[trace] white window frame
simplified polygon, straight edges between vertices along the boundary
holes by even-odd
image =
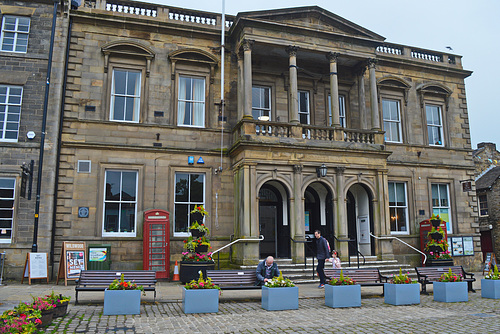
[[[141,107],[142,81],[142,70],[137,70],[127,69],[115,67],[112,72],[111,92],[110,111],[110,120],[116,122],[139,123],[139,119]],[[128,77],[129,73],[138,73],[139,75],[138,81],[139,85],[139,91],[135,95],[131,95],[127,94],[127,87],[124,94],[119,94],[115,93],[115,72],[117,71],[125,72],[127,77],[126,84],[126,88],[128,85]],[[124,97],[125,100],[130,99],[134,99],[134,107],[136,107],[133,113],[133,120],[121,119],[116,119],[114,113],[114,106],[116,97]],[[126,102],[124,105],[124,119],[126,114]]]
[[[409,228],[409,218],[408,213],[409,215],[408,204],[408,198],[407,183],[405,182],[389,181],[389,184],[394,184],[394,190],[395,192],[394,197],[396,200],[398,193],[397,195],[396,185],[399,184],[403,184],[404,188],[404,191],[405,205],[401,206],[396,204],[392,206],[390,204],[390,200],[389,203],[389,216],[390,214],[391,209],[395,209],[397,212],[397,209],[404,209],[405,211],[405,225],[406,231],[393,231],[391,228],[391,234],[394,234],[407,235],[410,233]],[[397,220],[397,216],[393,218]],[[393,219],[391,216],[388,218]],[[396,222],[396,227],[397,225],[397,221]]]
[[[177,125],[179,126],[186,127],[203,128],[205,127],[206,111],[206,77],[199,76],[183,75],[179,75],[178,79],[177,102],[178,100],[177,111]],[[194,85],[191,86],[193,90],[192,95],[192,99],[180,99],[181,89],[181,83],[183,79],[196,80],[203,80],[203,93],[198,95],[203,96],[203,100],[195,100]],[[191,124],[184,124],[180,114],[181,112],[181,104],[192,104],[193,107],[191,113]],[[197,125],[194,124],[194,104],[203,105],[202,121]]]
[[[5,15],[2,20],[2,27],[0,41],[0,51],[4,52],[23,53],[27,53],[28,44],[29,40],[29,36],[31,21],[30,17],[21,16]],[[12,46],[13,50],[4,50],[3,48],[5,36],[6,33],[10,34],[14,34],[14,43]],[[28,19],[28,31],[19,31],[19,19]],[[15,26],[14,30],[10,30],[6,29],[5,25],[5,21],[10,18],[15,18]],[[18,41],[20,40],[20,36],[26,35],[26,45],[24,46],[22,51],[17,51],[16,49],[18,46]]]
[[[310,96],[309,91],[302,90],[298,90],[298,107],[299,121],[301,124],[310,125],[311,123],[310,102]],[[307,97],[306,110],[301,110],[301,104],[302,96],[303,96]],[[303,129],[303,133],[301,137],[310,139],[311,135],[310,134],[310,130]],[[301,115],[305,115],[306,117],[306,123],[301,122]]]
[[[401,112],[400,101],[396,99],[392,99],[382,98],[382,109],[384,129],[385,133],[384,137],[386,142],[402,143],[402,137],[401,116]],[[397,119],[391,119],[389,114],[387,119],[384,107],[385,103],[384,102],[396,103],[397,111]],[[394,134],[390,130],[393,128],[391,127],[386,128],[386,122],[389,126],[389,124],[397,124],[397,135],[398,139],[394,140]]]
[[[340,126],[345,128],[346,126],[346,120],[345,103],[345,99],[346,99],[345,95],[339,95],[339,116]],[[332,118],[331,109],[331,96],[332,95],[328,94],[328,118],[329,124],[326,126],[332,126],[332,122],[333,122]]]
[[[450,194],[450,188],[449,184],[445,183],[431,183],[431,197],[432,213],[436,215],[440,215],[442,218],[441,210],[448,210],[448,222],[444,219],[447,223],[447,234],[453,234],[452,219],[451,203]],[[446,186],[446,198],[448,202],[447,206],[440,202],[445,198],[442,198],[442,192],[440,186]],[[433,195],[433,191],[432,191],[435,185],[437,187],[438,195],[438,202],[435,206]]]
[[[0,100],[0,104],[4,109],[4,117],[0,121],[2,121],[2,125],[0,125],[0,142],[18,142],[19,134],[19,128],[21,116],[22,103],[23,95],[23,86],[18,86],[0,85],[0,87],[6,87],[6,94],[5,101]],[[9,109],[12,107],[19,107],[19,118],[17,122],[17,128],[16,130],[17,134],[16,139],[6,138],[7,126],[8,122],[10,124],[15,123],[11,121],[7,122],[10,115],[16,114],[12,112],[9,113]],[[12,89],[20,89],[21,91],[20,95],[14,95],[19,98],[19,103],[9,103],[9,100],[14,96],[10,93]],[[13,131],[10,128],[9,131]]]
[[[269,122],[272,118],[272,107],[271,102],[272,92],[271,87],[265,86],[254,85],[253,87],[252,85],[252,97],[253,95],[253,90],[255,89],[259,89],[260,91],[259,96],[261,97],[264,95],[260,92],[267,90],[269,91],[268,97],[269,95],[268,105],[269,103],[269,108],[266,108],[260,104],[260,99],[259,102],[259,106],[254,107],[254,102],[252,99],[252,117],[254,112],[255,111],[259,112],[256,120],[266,120],[262,118],[268,116],[268,120]],[[268,115],[263,115],[264,111],[268,113]]]
[[[488,212],[488,197],[486,193],[482,194],[478,194],[478,202],[479,212],[479,216],[484,217],[489,215]],[[482,201],[481,202],[481,198],[483,198],[486,200]]]
[[[103,217],[102,224],[102,237],[136,237],[137,233],[137,223],[138,201],[139,171],[137,170],[115,169],[111,168],[109,169],[105,169],[104,176],[103,208],[102,217]],[[135,188],[136,192],[134,201],[129,201],[117,200],[106,200],[106,188],[108,172],[131,172],[136,174],[136,180]],[[120,205],[124,203],[127,204],[131,204],[131,203],[135,205],[134,222],[134,232],[108,232],[105,230],[106,220],[106,203],[117,203]],[[121,213],[119,209],[117,222],[118,230],[120,229]],[[123,182],[121,181],[119,186],[123,188]],[[122,188],[120,190],[120,195],[122,192]],[[123,175],[122,173],[121,180],[123,179]]]
[[[428,141],[430,146],[437,146],[441,147],[444,146],[444,142],[443,119],[442,106],[435,104],[426,104],[425,106],[427,130]],[[434,120],[432,116],[431,122],[433,123],[429,123],[429,114],[428,116],[429,111],[428,108],[437,108],[438,110],[438,115],[439,119],[438,120]],[[437,128],[441,141],[441,143],[436,144],[435,139],[434,137],[432,141],[431,142],[430,138],[432,131],[429,130],[436,128]]]
[[[174,237],[187,237],[191,235],[189,231],[183,232],[176,232],[176,225],[177,205],[188,205],[188,218],[187,216],[188,229],[190,225],[190,212],[194,207],[196,205],[203,205],[206,209],[206,197],[207,177],[206,173],[202,172],[182,171],[179,170],[174,173],[174,183],[173,181],[174,188],[173,192],[174,196],[174,207],[173,224],[172,222],[173,228],[173,233]],[[203,204],[198,201],[190,201],[191,193],[191,187],[192,186],[188,185],[188,190],[189,192],[188,197],[188,201],[184,202],[181,201],[177,202],[175,194],[177,193],[175,189],[176,185],[177,174],[188,174],[188,180],[190,183],[190,175],[195,174],[203,175]]]
[[[13,188],[1,188],[4,189],[12,189],[13,193],[12,198],[0,198],[0,200],[4,200],[13,201],[14,205],[10,209],[4,208],[0,209],[1,210],[10,210],[12,211],[12,215],[10,227],[0,227],[0,234],[5,230],[9,230],[11,231],[11,235],[10,239],[4,239],[0,238],[0,244],[8,243],[12,243],[13,234],[14,230],[15,205],[16,191],[16,186],[17,182],[16,178],[12,177],[0,177],[0,179],[8,180],[10,181],[14,180]],[[7,221],[10,219],[4,219]]]

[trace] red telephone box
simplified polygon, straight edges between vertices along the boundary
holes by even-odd
[[[420,237],[421,249],[424,253],[425,251],[425,247],[428,241],[428,234],[432,229],[432,225],[430,221],[430,219],[428,219],[421,222],[420,223]],[[444,240],[448,241],[447,240],[447,230],[446,223],[443,219],[440,226],[441,228],[444,232]],[[422,263],[424,259],[422,255]]]
[[[170,233],[170,228],[169,213],[164,210],[156,210],[154,209],[144,212],[143,253],[143,270],[156,270],[156,278],[170,278],[170,249],[169,245]]]

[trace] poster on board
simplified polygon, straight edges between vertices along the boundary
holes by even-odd
[[[59,265],[59,269],[57,277],[56,284],[58,284],[59,280],[64,278],[65,284],[66,286],[68,280],[74,280],[78,279],[81,271],[86,269],[86,247],[85,242],[79,242],[75,241],[69,242],[64,242],[62,247]]]
[[[47,253],[33,253],[29,252],[26,257],[24,272],[21,282],[23,284],[24,278],[28,278],[29,283],[31,286],[31,279],[46,279],[49,283],[48,276],[48,268]]]
[[[463,237],[463,243],[464,255],[468,256],[469,255],[474,255],[473,242],[473,237],[471,236],[469,237]]]

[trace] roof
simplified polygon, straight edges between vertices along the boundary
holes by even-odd
[[[500,166],[493,168],[486,173],[482,176],[476,181],[476,189],[479,190],[487,189],[491,187],[499,177],[500,175]]]

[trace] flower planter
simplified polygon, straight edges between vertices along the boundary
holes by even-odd
[[[441,252],[444,250],[439,246],[431,245],[428,247],[429,251],[430,252]]]
[[[500,299],[500,280],[485,279],[481,279],[481,296],[484,298],[496,299]]]
[[[204,230],[203,232],[197,229],[191,229],[190,231],[192,236],[194,237],[192,238],[196,238],[203,237],[205,234]]]
[[[325,284],[325,305],[335,308],[346,307],[361,307],[361,286],[357,284],[353,285],[335,285]]]
[[[289,310],[298,309],[298,287],[282,287],[270,288],[263,286],[262,289],[261,305],[264,309],[269,311],[284,310]]]
[[[182,307],[184,313],[217,313],[219,306],[219,289],[187,289],[183,288],[182,293]]]
[[[59,304],[54,308],[53,317],[54,318],[56,318],[64,316],[66,314],[68,306],[68,302],[66,300],[66,302]]]
[[[195,262],[185,261],[180,261],[180,281],[184,284],[194,279],[198,280],[199,276],[198,272],[201,270],[203,273],[203,277],[207,278],[206,277],[206,270],[214,270],[215,265],[213,261],[207,261],[203,262],[199,261]]]
[[[104,315],[125,315],[140,314],[140,310],[141,290],[112,290],[106,289],[104,296]]]
[[[208,250],[208,245],[200,245],[196,246],[195,250],[197,253],[201,253],[209,251]]]
[[[454,265],[453,263],[453,259],[427,259],[426,263],[425,264],[426,267],[436,266],[443,267],[449,267]]]
[[[438,228],[440,226],[441,222],[441,220],[437,219],[431,219],[430,221],[433,227]]]
[[[438,232],[433,232],[435,233],[431,233],[430,236],[433,239],[437,241],[441,240],[443,237],[443,235],[442,234]]]
[[[384,301],[386,304],[397,305],[405,305],[420,304],[420,284],[396,284],[384,283]]]
[[[54,312],[52,308],[51,310],[42,310],[41,312],[41,316],[40,321],[41,319],[41,324],[39,324],[40,329],[41,328],[49,326],[52,323],[53,319]]]
[[[203,221],[203,216],[200,212],[190,213],[191,217],[190,216],[191,220],[192,223],[197,222],[201,224]]]
[[[434,301],[449,302],[464,302],[468,301],[468,286],[467,282],[433,282]]]

